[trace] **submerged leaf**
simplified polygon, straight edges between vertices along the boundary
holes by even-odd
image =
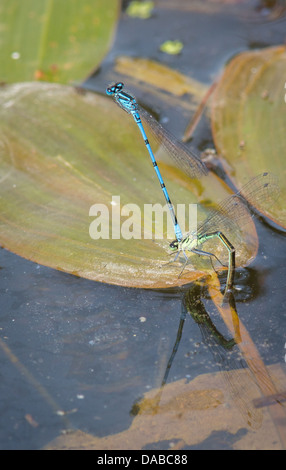
[[[163,389],[154,389],[145,394],[142,400],[137,406],[138,412],[128,429],[102,437],[94,436],[81,431],[77,431],[60,436],[45,446],[45,450],[60,449],[88,449],[113,450],[125,449],[132,450],[158,448],[162,443],[172,445],[173,452],[179,449],[189,449],[193,446],[206,448],[206,444],[215,438],[217,432],[220,437],[227,433],[236,438],[231,442],[233,450],[268,449],[279,450],[283,449],[279,440],[279,436],[268,413],[261,410],[255,410],[261,421],[260,426],[254,431],[241,414],[236,402],[240,398],[245,401],[249,415],[253,412],[252,399],[260,396],[259,391],[254,381],[250,379],[248,371],[242,368],[236,371],[236,396],[230,394],[226,387],[229,377],[234,371],[226,371],[214,374],[205,374],[197,377],[189,382],[184,379],[168,384]],[[281,366],[271,365],[267,369],[276,383],[285,381],[285,373]]]
[[[207,87],[198,81],[164,65],[158,62],[145,58],[136,58],[124,56],[121,56],[116,59],[115,66],[116,73],[122,76],[127,76],[136,81],[140,82],[141,86],[146,83],[149,89],[149,93],[154,91],[154,87],[169,93],[169,96],[164,93],[165,99],[170,99],[170,94],[176,97],[181,97],[187,94],[192,94],[195,100],[200,101],[207,91]],[[181,99],[181,105],[189,106],[189,103],[184,103]]]
[[[166,264],[170,259],[166,222],[160,234],[161,221],[157,218],[154,225],[145,215],[146,204],[165,204],[162,192],[138,129],[131,117],[116,106],[110,98],[77,91],[71,87],[35,82],[2,87],[0,94],[0,121],[1,125],[0,142],[0,242],[2,246],[30,260],[86,278],[125,286],[159,288],[185,284],[213,270],[208,258],[192,255],[192,262],[178,280],[181,263]],[[179,219],[183,231],[188,229],[189,203],[214,201],[230,192],[216,176],[209,175],[198,181],[192,181],[181,172],[162,161],[160,165],[169,193],[176,204],[186,204],[186,227],[184,213]],[[242,229],[240,244],[237,248],[237,265],[245,265],[256,255],[257,239],[250,216],[248,226]],[[211,248],[218,256],[226,256],[216,241]],[[207,212],[201,209],[198,218],[204,218]],[[101,231],[103,238],[96,239],[97,231]]]
[[[233,169],[236,182],[241,183],[246,174],[250,178],[263,171],[270,171],[280,177],[281,192],[279,200],[267,212],[268,217],[283,227],[286,228],[286,209],[285,205],[286,193],[285,177],[286,173],[286,142],[285,138],[286,128],[285,78],[286,74],[286,48],[281,46],[257,51],[246,52],[239,55],[228,65],[216,90],[213,103],[212,120],[213,134],[217,150]]]

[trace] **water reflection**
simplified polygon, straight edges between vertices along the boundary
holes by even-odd
[[[155,415],[171,409],[175,412],[179,402],[186,402],[190,408],[195,410],[216,407],[223,403],[226,395],[238,411],[246,427],[252,430],[257,430],[261,427],[264,416],[263,407],[271,405],[270,413],[281,441],[282,448],[286,446],[286,416],[283,402],[286,398],[285,391],[279,394],[260,356],[247,331],[238,316],[234,295],[230,293],[224,305],[215,301],[215,295],[221,302],[222,297],[219,290],[214,294],[215,285],[209,284],[209,295],[205,296],[206,288],[201,284],[197,283],[190,288],[183,297],[181,313],[176,339],[163,376],[160,388],[154,397],[135,403],[131,411],[133,415],[145,413]],[[219,368],[223,382],[223,397],[216,395],[214,398],[208,389],[208,395],[201,396],[191,390],[187,400],[178,395],[178,399],[173,400],[166,405],[162,399],[163,394],[168,381],[168,377],[180,344],[185,323],[189,314],[199,327],[203,343],[211,352],[214,362]],[[222,333],[219,327],[215,325],[206,307],[206,297],[212,298],[216,306],[220,305],[220,311],[223,319],[228,328],[229,335]],[[261,394],[265,399],[257,398]]]
[[[239,320],[237,313],[235,299],[231,292],[228,300],[233,322],[234,337],[228,339],[216,328],[204,306],[202,299],[203,290],[199,286],[196,288],[195,303],[193,294],[190,290],[186,295],[184,299],[185,310],[190,314],[200,329],[203,341],[212,353],[214,361],[222,371],[228,371],[228,373],[223,375],[225,382],[225,386],[233,401],[239,410],[248,426],[254,429],[260,427],[263,417],[261,411],[256,410],[252,402],[251,389],[248,382],[253,380],[250,374],[246,374],[247,368],[247,364],[240,351],[237,345],[242,341],[241,337]],[[242,379],[243,381],[243,390],[242,387]],[[240,372],[244,370],[243,374]]]

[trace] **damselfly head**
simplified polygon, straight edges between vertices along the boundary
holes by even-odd
[[[106,94],[109,95],[113,95],[119,92],[123,89],[124,85],[122,82],[117,82],[116,84],[111,86],[106,89]]]
[[[123,82],[118,82],[115,84],[116,92],[117,92],[121,91],[124,87],[124,86]]]
[[[172,251],[177,251],[178,249],[179,244],[178,240],[175,240],[171,242],[169,246]]]

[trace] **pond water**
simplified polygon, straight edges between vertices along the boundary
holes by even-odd
[[[105,285],[78,278],[32,263],[1,249],[0,254],[1,273],[0,288],[2,302],[1,315],[1,423],[0,439],[2,448],[40,448],[68,429],[77,429],[98,437],[119,433],[129,428],[134,418],[134,407],[140,398],[149,391],[160,386],[173,348],[182,311],[182,301],[187,289],[167,291],[150,291]],[[284,368],[286,323],[285,316],[286,299],[285,290],[286,259],[283,236],[258,223],[261,242],[259,254],[249,270],[238,270],[235,294],[239,318],[245,325],[265,364],[281,364]],[[187,314],[181,340],[167,379],[167,384],[183,379],[188,383],[201,374],[211,374],[226,369],[244,366],[237,358],[235,347],[231,357],[227,348],[222,348],[219,360],[214,357],[213,343],[191,316]],[[230,448],[237,438],[223,429],[218,434],[210,434],[206,443],[199,443],[194,447],[214,446]],[[227,332],[216,310],[205,301],[206,308],[218,330],[228,339]],[[170,448],[167,441],[162,447]]]
[[[220,315],[206,295],[202,301],[219,335],[199,323],[185,305],[189,287],[161,291],[125,288],[89,281],[35,264],[2,249],[0,253],[0,282],[1,304],[0,318],[1,408],[0,449],[40,449],[61,436],[68,440],[55,443],[55,447],[76,447],[75,441],[69,441],[70,431],[79,431],[97,439],[90,441],[90,448],[109,448],[108,436],[115,435],[117,445],[127,449],[131,447],[133,427],[136,438],[143,449],[223,449],[255,447],[260,441],[260,448],[280,448],[275,425],[269,428],[267,407],[255,408],[250,394],[243,410],[236,396],[241,393],[240,386],[243,380],[219,382],[222,371],[247,370],[246,363],[237,346],[233,344]],[[198,79],[210,83],[212,77],[233,54],[253,46],[279,44],[285,40],[285,18],[266,24],[262,15],[253,23],[227,13],[211,17],[200,12],[193,15],[192,24],[182,12],[164,8],[164,2],[157,2],[156,14],[148,24],[148,35],[144,22],[123,17],[118,29],[116,44],[103,65],[100,72],[86,82],[86,88],[104,90],[109,68],[118,54],[144,55],[176,67],[186,74],[190,73]],[[244,325],[266,366],[279,365],[280,383],[274,383],[280,391],[286,390],[285,371],[286,339],[286,294],[285,289],[286,267],[285,235],[256,220],[260,243],[258,256],[248,269],[237,269],[234,294],[238,317]],[[191,31],[193,44],[188,53],[173,59],[162,55],[157,49],[167,25],[171,25],[169,37],[178,35],[181,28]],[[170,394],[166,406],[163,397],[160,411],[153,405],[144,417],[141,404],[154,398],[153,388],[159,390],[165,377],[165,390]],[[185,431],[173,423],[173,414],[183,420],[185,409],[196,419],[197,428],[186,437]],[[182,313],[186,313],[182,335],[167,376],[166,372],[176,339]],[[247,413],[249,409],[260,410],[264,418],[254,425]],[[186,405],[180,390],[185,398],[190,393],[194,400]],[[255,378],[250,374],[247,381],[255,384]],[[215,48],[210,48],[216,31]],[[199,433],[200,411],[203,430]],[[181,124],[179,119],[173,130]],[[152,427],[149,420],[151,414],[153,421]],[[266,422],[268,431],[263,431]],[[172,419],[164,421],[171,414]],[[169,426],[170,432],[163,432]]]

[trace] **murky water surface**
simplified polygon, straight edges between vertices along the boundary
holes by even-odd
[[[0,449],[39,449],[71,428],[99,438],[115,434],[120,437],[140,415],[140,404],[144,398],[151,400],[152,390],[160,386],[165,377],[167,385],[179,384],[183,387],[206,374],[247,368],[238,348],[231,343],[231,338],[218,312],[209,299],[203,299],[203,304],[216,330],[200,323],[183,307],[187,288],[169,291],[151,291],[110,286],[85,280],[32,263],[2,249],[0,253],[0,288],[1,300],[0,323],[0,417]],[[267,23],[263,17],[252,12],[248,17],[242,7],[241,16],[194,14],[191,18],[183,13],[162,8],[163,2],[158,2],[158,11],[148,24],[148,35],[146,36],[147,23],[123,19],[119,27],[116,45],[93,84],[94,88],[100,88],[105,79],[104,71],[117,55],[136,53],[160,60],[186,74],[207,82],[221,69],[223,63],[240,50],[257,46],[280,44],[285,36],[285,21],[283,17]],[[248,269],[237,270],[235,296],[237,312],[266,366],[276,364],[285,371],[286,337],[286,294],[285,289],[286,267],[285,236],[257,221],[260,244],[258,257]],[[184,410],[210,410],[209,431],[192,443],[177,431],[172,438],[162,437],[159,431],[150,437],[150,442],[141,441],[144,448],[169,449],[176,445],[180,448],[233,448],[251,430],[261,429],[261,423],[255,414],[245,419],[249,404],[242,406],[236,395],[240,395],[239,380],[234,378],[221,389],[209,379],[197,386],[201,394],[190,395],[184,390],[183,399],[176,404],[175,395],[170,398],[172,413],[184,415]],[[163,57],[157,46],[168,29],[168,36],[175,37],[185,28],[184,21],[188,21],[189,41],[192,45],[185,54],[176,58]],[[225,412],[226,423],[232,419],[225,396],[229,393],[232,397],[236,417],[237,409],[242,421],[235,429],[213,424],[211,415],[215,409]],[[167,376],[166,371],[176,338],[182,312],[187,313],[181,338]],[[277,446],[277,436],[273,430],[272,447]],[[286,390],[286,382],[281,381],[280,388]],[[148,428],[148,418],[141,426]],[[137,41],[130,44],[130,37]]]

